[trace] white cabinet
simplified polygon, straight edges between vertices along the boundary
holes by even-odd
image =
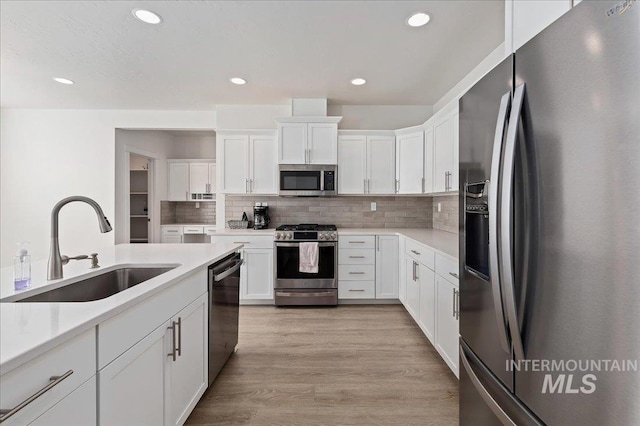
[[[168,162],[168,201],[187,201],[189,197],[189,163],[178,163]]]
[[[170,322],[166,322],[152,332],[99,372],[99,425],[104,426],[114,426],[127,424],[144,425],[165,425],[165,393],[167,376],[165,367],[172,347],[171,334],[169,328]]]
[[[396,138],[396,167],[397,193],[402,194],[419,194],[423,193],[424,178],[423,174],[424,168],[423,160],[424,154],[424,131],[417,131],[411,133],[398,135]]]
[[[376,273],[375,275],[376,289],[375,295],[377,299],[397,299],[399,296],[399,288],[398,284],[399,272],[399,245],[397,236],[379,235],[376,238]]]
[[[129,424],[142,425],[174,425],[183,423],[207,387],[207,294],[203,294],[172,318],[156,329],[105,367],[99,373],[99,423],[104,426]]]
[[[395,194],[395,153],[395,135],[368,135],[344,134],[339,136],[338,143],[338,194]]]
[[[407,255],[405,259],[406,271],[406,277],[405,284],[406,288],[405,305],[406,309],[417,322],[419,318],[420,300],[420,288],[418,278],[419,270],[418,272],[419,263]]]
[[[221,192],[229,194],[277,194],[277,172],[275,134],[219,134],[217,140],[218,152],[217,156],[223,160],[217,164],[221,169]]]
[[[95,375],[93,377],[59,402],[29,425],[32,426],[67,426],[71,425],[88,426],[97,424],[97,405],[96,390],[97,384]]]
[[[324,117],[316,121],[305,121],[293,118],[277,119],[278,125],[278,164],[337,164],[338,157],[337,136],[337,125],[342,117]]]
[[[264,249],[266,248],[256,249],[242,249],[242,255],[244,262],[241,267],[240,298],[245,300],[254,299],[273,299],[273,249]]]
[[[437,274],[435,275],[436,287],[436,331],[435,336],[436,342],[435,347],[452,370],[457,377],[459,374],[459,317],[459,292],[458,288],[447,280]]]
[[[507,46],[507,54],[517,50],[556,20],[571,9],[572,5],[572,0],[506,0],[506,6],[505,10],[506,18],[505,39]],[[580,2],[573,0],[573,6]]]
[[[190,163],[189,166],[189,187],[190,193],[209,193],[209,164],[205,163]]]
[[[423,172],[424,176],[424,180],[423,193],[430,193],[434,192],[434,135],[433,126],[428,126],[424,134],[424,160],[423,164],[424,168]]]
[[[182,235],[162,235],[161,239],[161,243],[166,244],[181,244],[183,239]]]
[[[418,272],[420,287],[420,306],[419,323],[425,334],[432,344],[435,342],[435,327],[436,321],[435,319],[436,295],[435,272],[422,264],[419,263]]]
[[[456,102],[456,106],[442,113],[437,114],[433,124],[433,155],[434,159],[433,164],[433,192],[440,192],[457,191],[458,167],[457,159],[458,157],[458,107]]]

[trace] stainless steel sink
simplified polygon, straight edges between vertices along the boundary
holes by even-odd
[[[85,302],[103,299],[125,290],[174,269],[176,267],[125,267],[103,273],[99,275],[58,288],[19,300],[17,302]]]

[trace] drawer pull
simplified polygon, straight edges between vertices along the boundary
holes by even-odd
[[[362,289],[350,289],[347,291],[352,292],[363,292],[366,290]]]
[[[165,232],[172,233],[176,233],[179,231],[175,230],[168,230]]]
[[[250,242],[246,241],[234,241],[233,244],[250,244]]]
[[[421,253],[414,250],[411,250],[412,254],[413,252],[414,254],[419,256]]]
[[[366,257],[364,256],[349,256],[349,258],[354,259],[363,259]]]
[[[349,274],[356,275],[363,275],[366,273],[364,272],[349,272]]]
[[[0,422],[3,422],[18,412],[38,398],[54,387],[59,384],[68,377],[73,374],[73,370],[70,370],[60,376],[51,376],[49,379],[50,383],[13,408],[11,409],[0,409]]]
[[[454,278],[459,279],[459,277],[457,273],[449,272],[449,275],[453,276]]]
[[[366,242],[364,241],[349,241],[350,244],[363,244]]]

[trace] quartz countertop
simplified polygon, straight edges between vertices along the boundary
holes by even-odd
[[[0,374],[4,374],[71,338],[180,281],[200,268],[204,268],[241,248],[242,244],[124,244],[101,249],[99,253],[100,269],[89,270],[90,260],[74,261],[64,267],[64,279],[51,281],[46,280],[46,261],[32,262],[32,284],[28,290],[17,292],[13,289],[12,267],[0,269],[0,333]],[[85,279],[119,267],[132,265],[177,266],[170,271],[107,298],[89,302],[45,303],[10,303],[15,300]]]
[[[170,224],[164,224],[160,225],[163,227],[166,226],[196,226],[211,227],[211,226],[215,227],[216,225],[215,223],[211,224],[212,223],[206,224],[208,223],[172,223]]]
[[[459,235],[454,233],[428,228],[338,228],[338,235],[400,235],[430,247],[454,262],[458,262]]]

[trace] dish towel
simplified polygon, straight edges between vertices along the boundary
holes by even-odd
[[[300,242],[299,245],[299,272],[306,273],[318,273],[319,267],[318,268],[319,258],[319,247],[317,242]]]

